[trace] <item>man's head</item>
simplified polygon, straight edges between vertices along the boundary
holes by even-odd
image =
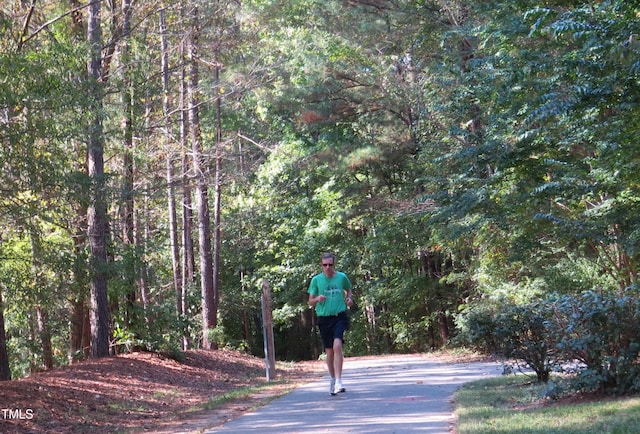
[[[333,277],[335,274],[335,255],[331,253],[324,253],[321,258],[321,262],[324,274],[328,277]]]

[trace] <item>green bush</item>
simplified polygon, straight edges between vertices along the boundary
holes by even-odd
[[[470,347],[476,351],[490,354],[496,352],[495,329],[495,323],[494,319],[497,308],[491,304],[479,302],[478,303],[466,305],[464,310],[459,313],[455,318],[455,322],[457,330],[457,334],[455,338],[455,344]]]
[[[573,380],[574,389],[586,391],[594,391],[619,393],[636,392],[640,391],[640,365],[638,358],[640,351],[640,336],[637,331],[640,320],[640,301],[637,293],[629,292],[621,295],[609,293],[599,293],[592,290],[577,296],[562,296],[550,302],[551,315],[548,325],[549,333],[555,342],[563,360],[567,362],[578,362],[577,375]]]
[[[553,356],[555,352],[553,346],[549,341],[546,326],[545,303],[530,303],[523,305],[506,305],[499,310],[494,318],[495,325],[494,333],[498,354],[508,359],[515,359],[524,361],[535,373],[539,382],[548,382],[551,370],[556,363]]]
[[[458,316],[456,323],[459,332],[458,341],[480,351],[497,354],[507,359],[523,361],[535,372],[539,381],[548,381],[553,370],[562,368],[568,375],[548,386],[549,396],[557,396],[571,392],[594,391],[621,394],[640,391],[640,334],[637,329],[640,322],[640,297],[636,291],[628,291],[622,294],[603,292],[588,291],[578,295],[556,295],[535,303],[516,304],[510,303],[500,305],[489,303],[477,304],[469,307]]]

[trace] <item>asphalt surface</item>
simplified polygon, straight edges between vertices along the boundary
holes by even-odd
[[[451,398],[453,394],[463,383],[501,374],[502,370],[501,364],[480,362],[450,364],[420,356],[400,356],[380,359],[344,360],[343,382],[347,392],[330,397],[328,377],[302,386],[285,396],[277,399],[253,412],[246,414],[219,427],[203,432],[208,433],[317,433],[449,433],[454,421]]]

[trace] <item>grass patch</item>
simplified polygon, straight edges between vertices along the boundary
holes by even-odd
[[[158,400],[173,401],[181,397],[182,393],[177,389],[173,388],[162,391],[158,391],[154,393],[153,393],[152,397],[154,400]]]
[[[581,434],[586,433],[635,434],[640,432],[640,397],[613,398],[608,396],[592,397],[587,400],[569,399],[558,402],[548,402],[542,398],[545,385],[535,383],[535,378],[527,375],[519,375],[487,379],[466,384],[455,394],[457,434]]]
[[[286,384],[279,382],[270,382],[253,386],[249,386],[236,389],[210,399],[208,402],[199,407],[200,410],[213,410],[225,404],[241,400],[266,390],[271,389],[280,384]],[[263,405],[281,396],[291,390],[290,388],[285,388],[281,393],[277,393],[265,397],[265,399],[261,401],[260,405]]]

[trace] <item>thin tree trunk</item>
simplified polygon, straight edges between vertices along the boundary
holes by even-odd
[[[195,278],[195,267],[194,242],[192,237],[193,229],[193,219],[192,194],[191,180],[189,174],[190,163],[187,150],[189,149],[188,138],[188,118],[189,114],[187,108],[188,81],[186,56],[187,46],[186,42],[182,41],[180,45],[181,70],[180,85],[180,134],[182,158],[182,238],[183,252],[182,275],[182,311],[184,315],[188,315],[189,311],[189,304],[188,306],[189,295],[188,291],[191,288]],[[185,320],[184,325],[182,345],[184,351],[190,348],[190,333],[188,322]],[[184,8],[181,12],[183,19],[185,18]]]
[[[220,293],[220,266],[221,246],[222,242],[221,235],[221,208],[222,186],[221,160],[222,136],[222,118],[221,99],[220,92],[217,92],[216,105],[216,135],[215,158],[215,186],[214,209],[214,240],[213,263],[213,311],[212,316],[217,319],[218,310]],[[215,85],[219,86],[219,62],[217,50],[215,56],[215,62],[214,75]],[[214,326],[217,326],[217,320]]]
[[[170,241],[172,258],[173,282],[176,305],[176,312],[179,318],[183,313],[182,295],[182,280],[180,260],[180,249],[178,231],[176,203],[175,172],[175,163],[174,154],[171,149],[172,139],[170,118],[169,111],[169,61],[166,37],[166,31],[165,10],[161,8],[160,15],[162,66],[163,102],[163,109],[165,136],[167,150],[166,155],[167,196],[168,204]]]
[[[11,375],[6,344],[6,337],[5,324],[3,312],[4,312],[4,308],[1,291],[0,292],[0,381],[6,381],[11,379]]]
[[[53,355],[53,349],[51,339],[51,333],[49,325],[48,314],[47,309],[39,305],[36,309],[38,327],[38,331],[42,349],[42,354],[43,368],[46,370],[50,370],[54,368]]]
[[[123,138],[123,208],[121,214],[124,244],[130,255],[125,259],[126,263],[125,283],[126,287],[125,314],[125,326],[130,327],[138,321],[135,317],[136,291],[137,261],[136,257],[134,217],[135,210],[134,195],[134,185],[133,112],[133,88],[129,74],[130,51],[129,42],[131,6],[129,0],[122,0],[122,43],[120,49],[120,69],[122,73],[123,88],[121,92],[121,98],[123,114],[121,123]]]
[[[84,354],[83,341],[83,331],[85,312],[87,311],[85,298],[76,294],[76,298],[72,302],[70,341],[69,355],[68,358],[71,363],[77,362],[87,355]]]
[[[144,316],[144,320],[148,330],[151,330],[153,326],[153,318],[149,315],[151,308],[151,304],[148,286],[149,275],[146,257],[146,253],[148,249],[147,241],[150,235],[149,219],[144,219],[138,218],[138,235],[136,241],[137,248],[140,252],[139,263],[140,264],[137,268],[137,284],[139,291],[143,309]],[[146,194],[142,203],[142,215],[149,215],[149,196]],[[149,113],[147,113],[146,119],[150,119]],[[151,98],[147,98],[147,101],[151,101]],[[146,129],[150,128],[147,124]]]
[[[213,270],[211,240],[210,232],[211,228],[208,202],[207,171],[202,152],[202,139],[199,121],[199,102],[198,89],[199,79],[198,72],[199,24],[198,7],[194,6],[193,11],[189,50],[189,64],[191,69],[188,88],[189,92],[189,117],[191,129],[192,151],[192,160],[194,175],[196,182],[196,195],[198,219],[200,269],[202,308],[202,336],[203,348],[207,350],[213,349],[209,334],[209,330],[215,328],[216,324],[214,291],[213,284]]]
[[[53,353],[51,339],[51,334],[48,321],[48,313],[46,307],[46,290],[43,291],[46,284],[43,280],[42,271],[42,260],[43,256],[41,235],[33,225],[30,229],[30,240],[32,260],[32,268],[33,282],[36,298],[36,310],[38,333],[38,337],[40,342],[43,365],[42,368],[49,370],[53,368]]]
[[[74,243],[73,249],[75,260],[73,267],[73,295],[70,337],[69,358],[71,364],[89,356],[90,340],[89,311],[87,303],[89,285],[85,252],[88,232],[86,219],[88,212],[86,205],[79,202],[74,212],[76,216],[71,232]],[[81,6],[79,0],[70,0],[70,8],[77,11],[71,17],[71,30],[74,38],[80,43],[84,38],[84,21],[82,17],[82,13],[76,10]],[[86,154],[81,151],[79,145],[74,142],[74,153],[77,157],[77,173],[88,173]]]
[[[91,355],[91,341],[92,337],[91,320],[91,309],[85,304],[83,325],[82,332],[83,330],[82,339],[82,345],[83,353],[85,358],[89,358]]]
[[[442,311],[437,313],[438,325],[438,329],[441,341],[442,346],[447,346],[450,337],[449,330],[448,317],[446,312]]]
[[[153,319],[150,314],[151,310],[151,300],[149,292],[149,269],[146,256],[148,249],[148,241],[151,235],[150,223],[150,219],[141,217],[142,216],[148,216],[150,212],[149,203],[149,198],[150,184],[148,179],[144,181],[144,187],[141,189],[145,192],[142,202],[142,210],[134,222],[134,226],[137,230],[135,243],[136,249],[139,253],[136,257],[136,271],[137,285],[142,303],[145,324],[148,330],[153,330]],[[153,99],[149,88],[145,96],[145,122],[144,127],[146,131],[150,131],[152,128],[151,122],[153,109],[152,104]]]
[[[109,311],[107,291],[106,207],[106,200],[104,172],[104,140],[102,128],[102,109],[103,93],[101,75],[101,62],[102,36],[100,27],[101,21],[101,0],[89,4],[89,15],[87,33],[91,52],[88,64],[88,74],[91,87],[92,102],[89,111],[88,173],[92,182],[88,212],[88,229],[90,249],[91,289],[91,356],[96,358],[108,356],[110,335],[109,330]]]
[[[89,356],[90,340],[90,327],[87,326],[87,319],[89,315],[88,304],[87,305],[89,283],[85,253],[87,238],[86,218],[88,214],[86,206],[78,204],[75,211],[76,218],[73,224],[72,235],[74,244],[73,249],[75,259],[72,270],[73,274],[72,290],[74,297],[72,304],[72,311],[70,336],[69,359],[71,363],[76,362]],[[78,163],[78,169],[79,173],[87,173],[87,165]],[[74,151],[78,154],[82,153],[74,144]],[[86,155],[78,158],[86,162]]]
[[[187,152],[188,146],[188,133],[187,129],[188,121],[188,110],[181,109],[181,127],[182,169],[182,179],[183,195],[182,202],[183,250],[183,265],[182,270],[183,282],[182,287],[185,292],[195,279],[195,264],[194,243],[192,235],[193,231],[193,214],[192,191],[191,180],[189,174],[190,168],[189,157]],[[186,100],[186,81],[183,81],[184,95],[183,101]],[[183,295],[183,302],[187,301]],[[187,312],[184,308],[182,312]]]
[[[187,153],[183,152],[182,162],[183,174],[182,223],[182,243],[183,247],[182,280],[182,311],[184,315],[189,315],[189,289],[192,288],[195,280],[195,263],[194,242],[192,237],[193,229],[193,219],[192,190],[188,173],[189,162]],[[186,350],[190,348],[190,330],[186,320],[183,332],[183,349]],[[186,114],[185,110],[181,111]],[[182,149],[186,149],[185,145]]]

